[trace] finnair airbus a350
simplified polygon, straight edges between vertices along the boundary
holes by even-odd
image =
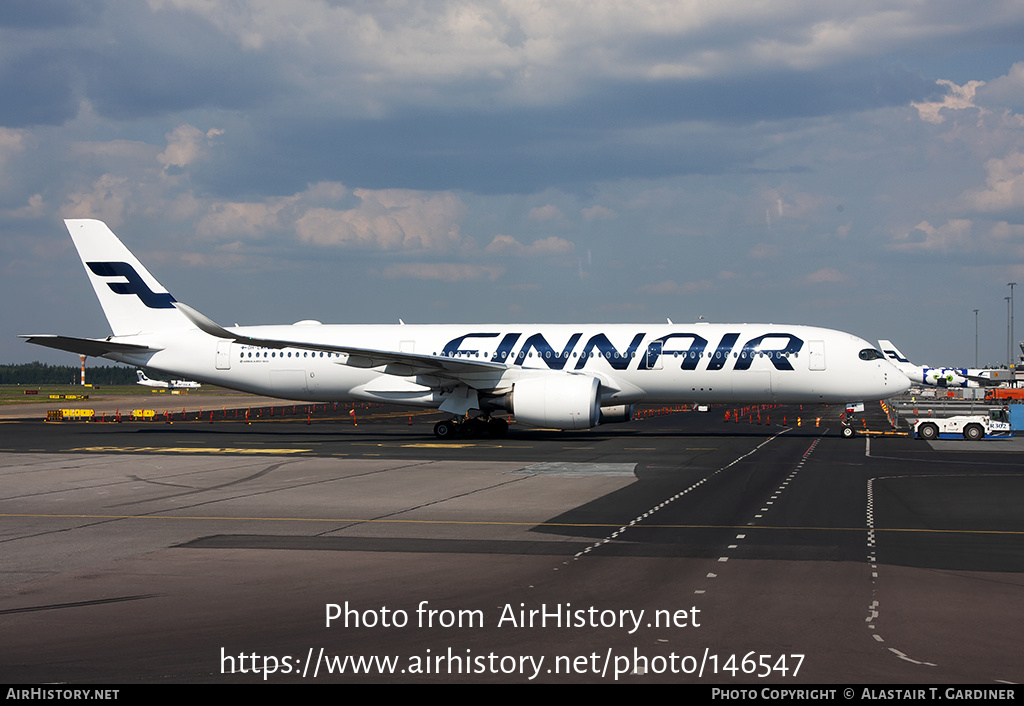
[[[102,357],[159,372],[247,392],[308,401],[374,401],[437,408],[454,416],[434,427],[440,438],[456,432],[504,434],[508,424],[499,414],[511,413],[520,424],[559,429],[587,429],[602,423],[629,421],[635,403],[835,403],[886,398],[908,389],[910,381],[875,348],[857,336],[830,329],[772,324],[456,325],[324,325],[319,322],[225,328],[170,295],[103,222],[79,219],[65,221],[113,333],[106,338],[92,339],[52,335],[25,335],[28,342],[81,354]]]

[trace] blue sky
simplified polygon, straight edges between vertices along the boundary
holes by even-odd
[[[20,332],[99,336],[109,333],[62,223],[67,216],[104,219],[173,294],[221,323],[283,323],[311,318],[329,322],[628,322],[708,320],[815,324],[893,341],[917,363],[974,365],[974,308],[978,313],[981,365],[1005,361],[1008,281],[1024,282],[1024,9],[1020,2],[619,1],[557,2],[209,2],[202,0],[89,3],[14,0],[0,4],[0,244],[2,254],[0,362],[76,363],[77,357],[26,345],[15,337]]]

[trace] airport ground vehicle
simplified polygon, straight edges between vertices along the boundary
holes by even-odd
[[[999,436],[1004,437],[1012,435],[1008,408],[991,408],[987,414],[961,415],[944,418],[915,418],[911,420],[911,428],[914,435],[924,440],[962,438],[970,440],[977,440],[987,437]]]

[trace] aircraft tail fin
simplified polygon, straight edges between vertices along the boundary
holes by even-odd
[[[91,219],[68,219],[64,221],[74,242],[101,306],[115,336],[123,336],[169,330],[195,329],[193,323],[174,307],[175,299],[148,271],[141,263],[103,222]]]
[[[892,342],[887,340],[879,340],[878,343],[881,351],[887,359],[897,365],[901,363],[906,364],[911,362],[907,359]]]
[[[921,368],[913,363],[904,355],[900,351],[891,341],[885,340],[878,340],[879,348],[887,360],[908,376],[917,375],[916,379],[920,379]]]

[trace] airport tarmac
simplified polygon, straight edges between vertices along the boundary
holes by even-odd
[[[689,682],[723,684],[856,683],[1004,683],[1024,680],[1018,645],[1024,592],[1024,458],[1017,440],[928,443],[904,437],[839,438],[837,409],[782,407],[723,423],[723,411],[670,413],[573,434],[513,428],[505,438],[434,440],[430,422],[369,410],[359,424],[295,415],[245,421],[50,425],[34,420],[0,424],[0,626],[0,681],[11,683],[468,682]]]

